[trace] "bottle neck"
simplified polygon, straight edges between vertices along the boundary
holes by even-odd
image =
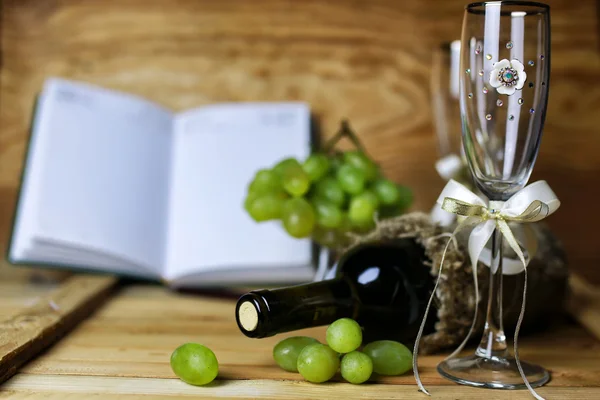
[[[309,327],[327,325],[340,318],[346,317],[353,318],[357,310],[357,303],[353,297],[351,286],[344,278],[336,279],[272,290],[260,290],[247,293],[238,300],[236,312],[237,323],[241,331],[248,337],[257,338],[272,336],[276,334]]]

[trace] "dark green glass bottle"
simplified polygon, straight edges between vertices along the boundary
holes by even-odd
[[[271,290],[258,290],[247,293],[239,299],[236,308],[236,317],[239,328],[248,337],[259,338],[310,327],[327,325],[342,317],[348,317],[357,320],[364,329],[365,340],[392,339],[407,343],[415,339],[433,284],[423,247],[410,238],[387,241],[356,246],[341,257],[336,266],[336,277],[330,280]],[[428,320],[426,332],[432,332],[435,320],[435,310]]]

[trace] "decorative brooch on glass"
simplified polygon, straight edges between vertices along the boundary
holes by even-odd
[[[501,94],[511,95],[514,94],[516,90],[520,90],[522,89],[527,78],[527,75],[521,62],[515,59],[511,60],[503,59],[493,65],[493,69],[490,74],[489,82],[492,87],[496,88],[497,92]]]

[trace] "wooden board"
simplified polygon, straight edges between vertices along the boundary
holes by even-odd
[[[83,319],[89,315],[106,297],[111,289],[116,285],[117,279],[109,276],[81,276],[70,277],[55,289],[35,301],[32,305],[26,306],[16,311],[9,317],[0,321],[0,383],[14,375],[21,366],[44,349],[58,340]],[[22,289],[23,285],[14,280],[10,280],[4,285]]]
[[[158,286],[134,285],[124,288],[91,317],[83,322],[68,336],[27,365],[15,376],[0,387],[0,397],[37,399],[45,398],[68,399],[87,394],[94,398],[158,398],[162,396],[214,398],[263,398],[267,399],[310,398],[345,399],[357,393],[367,399],[417,397],[415,381],[410,373],[400,377],[377,378],[375,382],[359,387],[341,382],[339,375],[331,384],[315,385],[303,382],[299,375],[281,370],[274,363],[271,353],[275,343],[290,334],[264,339],[249,339],[239,332],[234,319],[234,300],[220,299],[174,293]],[[545,366],[552,371],[552,380],[548,386],[540,389],[540,393],[551,399],[572,398],[591,399],[600,396],[600,343],[575,325],[564,325],[539,335],[522,338],[522,358]],[[220,364],[219,380],[207,387],[192,387],[179,382],[170,369],[169,356],[177,346],[190,341],[206,344],[215,352]],[[441,378],[434,370],[443,355],[422,357],[420,364],[424,382],[439,399],[497,399],[506,398],[507,393],[459,387]],[[314,328],[292,334],[306,334],[324,341],[324,328]],[[526,392],[510,392],[511,399],[530,398]]]
[[[3,0],[1,35],[2,66],[0,78],[0,247],[7,241],[26,142],[33,99],[47,75],[56,75],[90,82],[142,95],[177,110],[223,101],[307,100],[321,121],[326,135],[331,135],[342,117],[349,117],[368,148],[390,176],[416,189],[416,208],[429,211],[443,185],[433,167],[436,156],[429,91],[433,50],[442,42],[459,38],[465,0],[382,0],[360,1],[334,0],[113,0],[93,1],[71,0]],[[600,163],[598,153],[600,146],[600,87],[597,83],[600,65],[597,1],[549,0],[552,10],[552,80],[547,121],[540,156],[532,179],[547,179],[563,202],[561,209],[548,220],[565,243],[574,268],[600,283],[600,254],[597,250],[595,229],[600,225],[600,215],[583,204],[596,198]]]
[[[570,291],[568,300],[566,307],[570,315],[582,325],[586,329],[600,341],[600,287],[591,284],[581,277],[577,275],[573,274],[569,280]]]

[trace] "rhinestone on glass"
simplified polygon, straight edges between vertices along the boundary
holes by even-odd
[[[488,88],[484,86],[482,90],[483,93],[486,94],[488,93]]]
[[[532,88],[534,87],[534,83],[533,82],[529,82],[529,87]]]
[[[501,107],[503,105],[503,101],[499,99],[496,101],[496,105],[499,107]]]
[[[528,63],[529,66],[534,66],[535,64],[533,60],[530,60]]]
[[[503,86],[510,87],[515,86],[518,82],[519,78],[518,73],[515,69],[508,67],[507,68],[503,68],[498,71],[498,79]]]
[[[544,58],[544,55],[540,55],[540,60],[544,60],[545,56]]]
[[[492,55],[490,54],[486,54],[486,56],[485,56],[487,60],[491,60],[492,59]]]
[[[478,55],[479,55],[481,51],[481,47],[479,45],[475,50],[475,54]]]
[[[523,98],[519,98],[518,100],[518,104],[521,105],[525,102],[524,101]]]
[[[530,114],[533,114],[535,112],[534,108],[532,108],[529,110]]]
[[[506,48],[508,49],[512,49],[513,47],[513,43],[514,42],[510,41],[506,43]]]
[[[509,115],[508,119],[510,120],[508,121],[513,121],[514,119],[514,115],[510,114],[512,115]]]
[[[471,69],[469,68],[468,68],[464,71],[468,74],[472,73],[471,72]]]
[[[492,116],[491,114],[487,114],[485,117],[487,121],[488,119],[488,121],[492,120]]]
[[[483,76],[484,74],[484,70],[480,70],[478,74],[480,75],[478,76]]]
[[[473,94],[471,93],[470,94],[469,92],[468,97],[470,100],[473,96]]]

